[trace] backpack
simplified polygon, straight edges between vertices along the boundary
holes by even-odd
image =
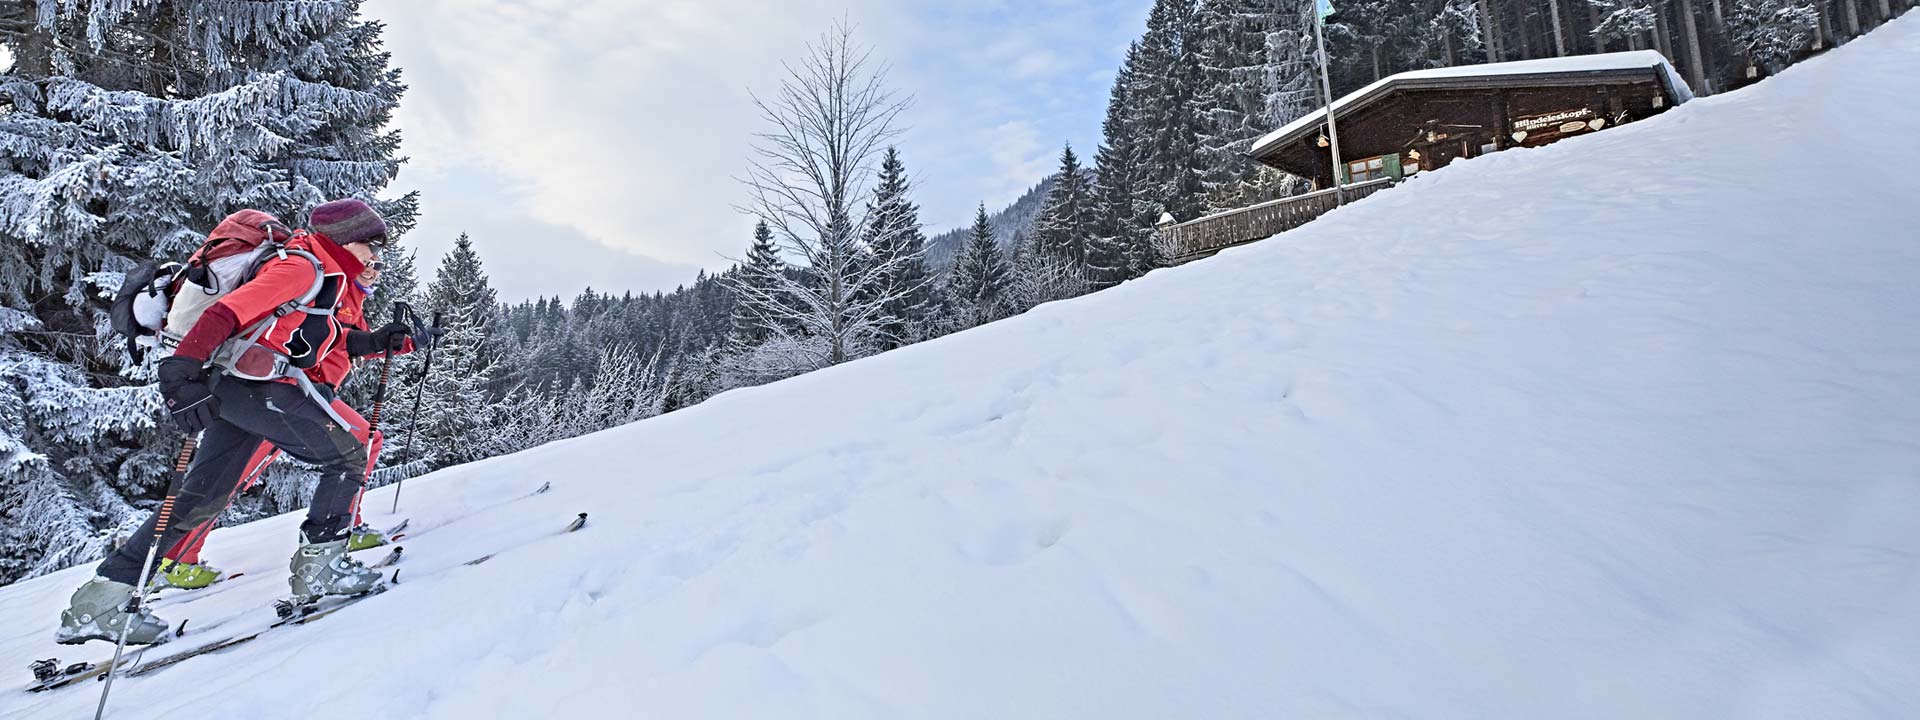
[[[253,278],[268,259],[301,255],[316,267],[315,285],[301,297],[260,322],[265,324],[311,303],[321,290],[323,267],[319,259],[304,251],[285,247],[296,234],[271,215],[257,210],[243,210],[226,217],[185,262],[144,261],[128,273],[108,310],[113,330],[127,338],[127,351],[138,363],[149,349],[168,355],[210,306]]]

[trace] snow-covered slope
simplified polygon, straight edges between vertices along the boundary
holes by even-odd
[[[414,522],[401,586],[318,623],[115,685],[112,717],[823,717],[1238,717],[1911,717],[1920,697],[1920,257],[1920,176],[1895,149],[1920,131],[1920,18],[1909,17],[1749,90],[1690,103],[1654,119],[1554,145],[1456,163],[1286,235],[1010,321],[768,387],[730,393],[691,410],[407,483],[404,511]],[[160,610],[207,640],[268,621],[298,519],[283,517],[216,533],[209,557],[248,576],[205,593],[163,598]],[[68,719],[91,711],[96,683],[39,696],[21,693],[30,659],[82,657],[47,641],[57,612],[82,568],[0,589],[0,715]],[[579,510],[593,513],[582,533],[557,533]]]

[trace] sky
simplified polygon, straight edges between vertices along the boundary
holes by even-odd
[[[420,190],[424,216],[405,240],[420,251],[421,276],[428,278],[459,233],[469,233],[503,300],[576,295],[586,287],[612,292],[670,290],[745,254],[753,221],[736,208],[746,200],[741,183],[755,132],[763,128],[751,96],[776,90],[787,62],[842,19],[888,68],[891,87],[913,98],[899,143],[929,233],[965,225],[980,202],[992,210],[1006,205],[1054,169],[1062,144],[1070,142],[1084,158],[1092,155],[1115,69],[1143,27],[1150,0],[373,0],[362,11],[387,24],[385,43],[409,88],[395,117],[409,160],[387,195]]]

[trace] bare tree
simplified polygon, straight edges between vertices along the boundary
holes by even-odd
[[[801,372],[846,361],[874,351],[887,326],[887,307],[904,292],[885,283],[905,258],[873,258],[856,231],[867,224],[862,205],[880,152],[901,132],[895,122],[911,102],[885,87],[885,67],[871,67],[871,48],[855,45],[849,27],[840,23],[811,46],[801,62],[786,65],[786,76],[775,95],[753,98],[770,130],[757,134],[749,170],[743,181],[752,196],[742,210],[763,220],[786,251],[799,260],[804,272],[773,277],[739,277],[732,285],[742,301],[772,321],[771,333],[788,349],[819,348],[818,356],[804,352],[795,360],[812,366],[792,368]]]

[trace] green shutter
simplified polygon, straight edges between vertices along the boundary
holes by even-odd
[[[1386,172],[1391,179],[1397,182],[1403,178],[1400,156],[1398,152],[1387,155],[1383,158],[1383,165]]]

